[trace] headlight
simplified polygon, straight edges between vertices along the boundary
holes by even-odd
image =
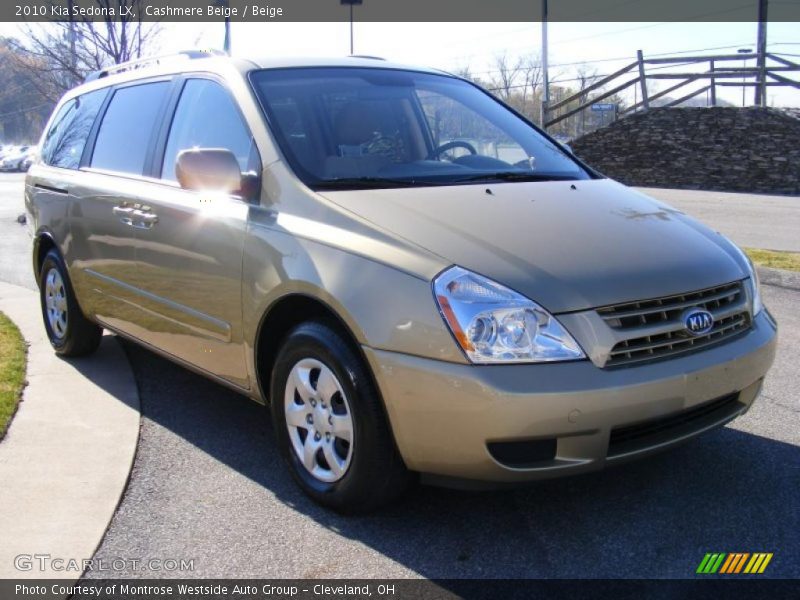
[[[501,363],[546,362],[583,359],[585,355],[577,343],[553,316],[533,301],[495,282],[459,267],[454,266],[440,274],[433,282],[434,294],[443,318],[466,355],[474,363]]]
[[[751,308],[753,317],[759,314],[764,307],[761,297],[760,287],[760,283],[757,271],[754,264],[744,251],[732,242],[728,240],[731,245],[741,256],[749,268],[749,279],[745,282],[749,289],[752,306]]]
[[[763,304],[761,296],[759,276],[755,267],[748,257],[748,263],[750,267],[750,278],[748,279],[750,290],[750,294],[752,301],[752,313],[754,317],[760,313],[763,308]]]

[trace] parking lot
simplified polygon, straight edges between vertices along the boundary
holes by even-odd
[[[169,574],[190,577],[427,577],[431,578],[642,577],[691,577],[705,552],[774,552],[767,576],[800,578],[800,499],[800,395],[797,390],[797,357],[800,352],[800,290],[765,285],[764,300],[781,325],[777,361],[753,410],[735,422],[665,454],[596,474],[541,483],[518,490],[474,494],[419,486],[395,505],[367,517],[341,517],[316,506],[299,491],[280,462],[263,408],[136,346],[125,344],[138,384],[143,414],[138,452],[127,491],[95,558],[124,557],[194,559],[194,571]],[[32,287],[28,237],[15,219],[22,211],[22,176],[0,174],[0,280]],[[760,222],[785,219],[784,207],[774,218],[765,210]],[[124,572],[118,576],[142,577],[148,574]],[[799,198],[792,217],[800,214]]]

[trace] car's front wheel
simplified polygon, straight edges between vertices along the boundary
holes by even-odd
[[[89,355],[96,350],[102,339],[102,328],[87,319],[82,312],[77,302],[63,259],[55,250],[50,250],[44,259],[39,280],[41,307],[46,331],[51,344],[57,354],[70,357]]]
[[[287,337],[278,355],[273,371],[271,389],[271,410],[278,446],[299,486],[317,502],[341,512],[364,512],[391,501],[407,487],[410,477],[396,448],[380,399],[361,359],[336,329],[324,323],[310,322],[296,327]]]

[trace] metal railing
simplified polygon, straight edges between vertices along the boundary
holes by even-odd
[[[564,99],[545,107],[545,126],[549,127],[567,119],[633,86],[638,86],[641,92],[641,99],[630,106],[618,111],[619,116],[641,110],[649,109],[653,101],[661,99],[686,86],[698,81],[708,81],[707,85],[658,106],[665,107],[677,106],[701,94],[710,92],[710,105],[717,106],[716,87],[756,87],[758,104],[765,105],[767,87],[788,86],[800,89],[800,83],[784,75],[788,73],[800,72],[800,64],[773,53],[766,53],[764,61],[759,61],[761,66],[728,66],[730,61],[746,61],[760,58],[757,53],[743,53],[681,57],[645,58],[641,50],[637,54],[637,60]],[[662,68],[708,63],[708,70],[700,72],[648,72],[647,66],[658,65]],[[648,88],[648,80],[681,80],[666,89],[653,93]],[[600,91],[599,95],[590,97],[590,93]],[[556,114],[565,107],[567,112]],[[767,60],[772,60],[774,64],[767,64]]]
[[[98,71],[95,71],[86,76],[84,83],[115,74],[134,70],[163,64],[179,60],[193,60],[214,57],[227,57],[226,53],[212,49],[198,49],[196,50],[186,50],[173,53],[136,59],[109,66]]]

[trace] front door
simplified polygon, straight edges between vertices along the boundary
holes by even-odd
[[[163,158],[152,174],[160,181],[151,183],[145,215],[147,222],[138,232],[137,252],[137,286],[144,291],[144,307],[152,317],[144,325],[138,336],[145,341],[215,375],[242,387],[248,387],[242,326],[241,284],[243,254],[249,204],[240,198],[185,190],[178,185],[175,170],[176,157],[181,150],[193,148],[224,148],[234,153],[243,172],[260,169],[251,134],[227,90],[218,82],[208,79],[188,79],[183,86],[164,144]]]

